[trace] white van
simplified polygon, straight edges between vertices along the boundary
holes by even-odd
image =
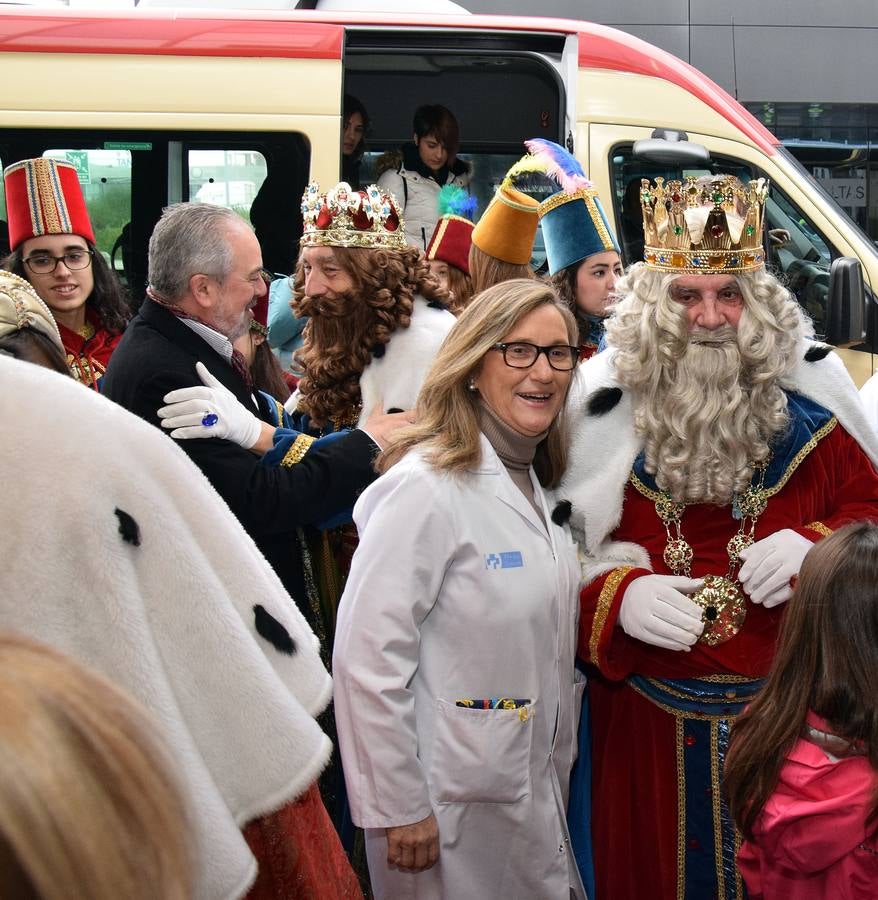
[[[615,29],[571,20],[514,17],[138,8],[121,11],[0,6],[0,165],[43,153],[70,158],[79,168],[100,247],[110,257],[138,300],[144,288],[147,242],[155,221],[169,202],[199,198],[227,204],[252,217],[270,268],[290,271],[300,235],[299,200],[309,178],[328,186],[339,179],[342,96],[352,93],[367,107],[371,121],[364,175],[375,156],[410,140],[412,112],[421,103],[443,103],[460,121],[462,156],[474,163],[475,189],[482,210],[507,167],[522,154],[524,138],[545,137],[571,146],[605,200],[629,263],[637,256],[640,236],[638,215],[626,214],[625,194],[640,178],[717,171],[770,178],[769,226],[791,234],[785,245],[767,247],[772,265],[785,276],[822,336],[840,346],[860,347],[843,353],[857,383],[872,372],[874,290],[878,285],[878,253],[873,243],[764,127],[711,80],[668,53]],[[842,258],[860,261],[852,269]]]

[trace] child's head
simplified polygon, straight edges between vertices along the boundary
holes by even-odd
[[[786,608],[774,660],[763,689],[734,724],[724,775],[724,786],[735,823],[749,839],[757,818],[776,786],[782,763],[800,736],[809,710],[826,720],[831,733],[862,745],[874,769],[878,770],[878,525],[863,521],[850,524],[820,541],[809,551],[800,570],[795,591]]]
[[[793,598],[789,602],[769,683],[798,688],[808,694],[808,706],[831,724],[835,733],[854,740],[869,740],[878,708],[878,526],[868,522],[858,522],[847,526],[816,544],[808,553],[802,566]]]

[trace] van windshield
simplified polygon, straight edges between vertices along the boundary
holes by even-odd
[[[878,259],[878,249],[875,242],[839,203],[826,188],[819,179],[814,177],[796,157],[786,147],[782,146],[778,150],[791,165],[805,176],[812,180],[817,190],[827,203],[848,219],[853,230],[854,229],[867,245],[870,252]]]
[[[776,185],[771,182],[765,208],[767,266],[785,283],[812,321],[817,336],[825,336],[831,263],[841,253]],[[612,162],[615,201],[624,261],[628,265],[641,259],[643,252],[643,234],[639,195],[642,179],[661,177],[667,180],[721,173],[734,175],[745,183],[761,174],[748,164],[732,158],[713,157],[709,168],[681,168],[653,163],[634,156],[631,143],[614,147]],[[792,160],[803,175],[811,179],[798,163]],[[873,243],[866,237],[870,249],[875,252]]]

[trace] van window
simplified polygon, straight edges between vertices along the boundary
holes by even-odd
[[[161,130],[31,129],[0,128],[0,161],[4,167],[17,160],[43,155],[66,159],[77,167],[100,251],[111,261],[119,277],[128,286],[134,306],[142,300],[147,280],[147,254],[149,237],[164,207],[175,202],[195,200],[231,207],[252,223],[262,246],[264,266],[284,275],[293,271],[302,229],[299,202],[309,177],[310,145],[305,135],[293,132],[204,132]],[[0,245],[6,230],[0,225]]]
[[[818,337],[824,334],[828,298],[829,274],[832,259],[840,255],[786,195],[771,183],[765,207],[765,222],[767,233],[767,259],[770,270],[788,286],[811,319]],[[634,157],[631,143],[614,148],[611,164],[616,212],[625,265],[629,265],[643,258],[643,234],[639,195],[642,178],[662,177],[667,180],[716,173],[733,174],[744,182],[760,176],[753,167],[734,159],[714,158],[711,169],[681,170],[655,164]]]
[[[222,206],[233,209],[249,222],[251,206],[267,175],[267,164],[264,156],[257,150],[234,149],[189,149],[187,155],[188,183],[188,196],[190,200]]]

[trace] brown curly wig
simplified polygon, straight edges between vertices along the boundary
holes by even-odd
[[[354,282],[353,291],[332,297],[310,298],[304,292],[304,273],[301,257],[296,267],[291,305],[296,317],[307,316],[308,320],[303,332],[303,346],[295,355],[303,374],[298,387],[300,395],[299,410],[308,414],[316,427],[322,428],[331,422],[338,428],[355,424],[359,416],[361,398],[359,377],[372,358],[383,354],[383,348],[395,330],[409,327],[415,295],[446,305],[449,296],[430,271],[421,251],[411,246],[402,251],[381,249],[333,248],[337,261]]]

